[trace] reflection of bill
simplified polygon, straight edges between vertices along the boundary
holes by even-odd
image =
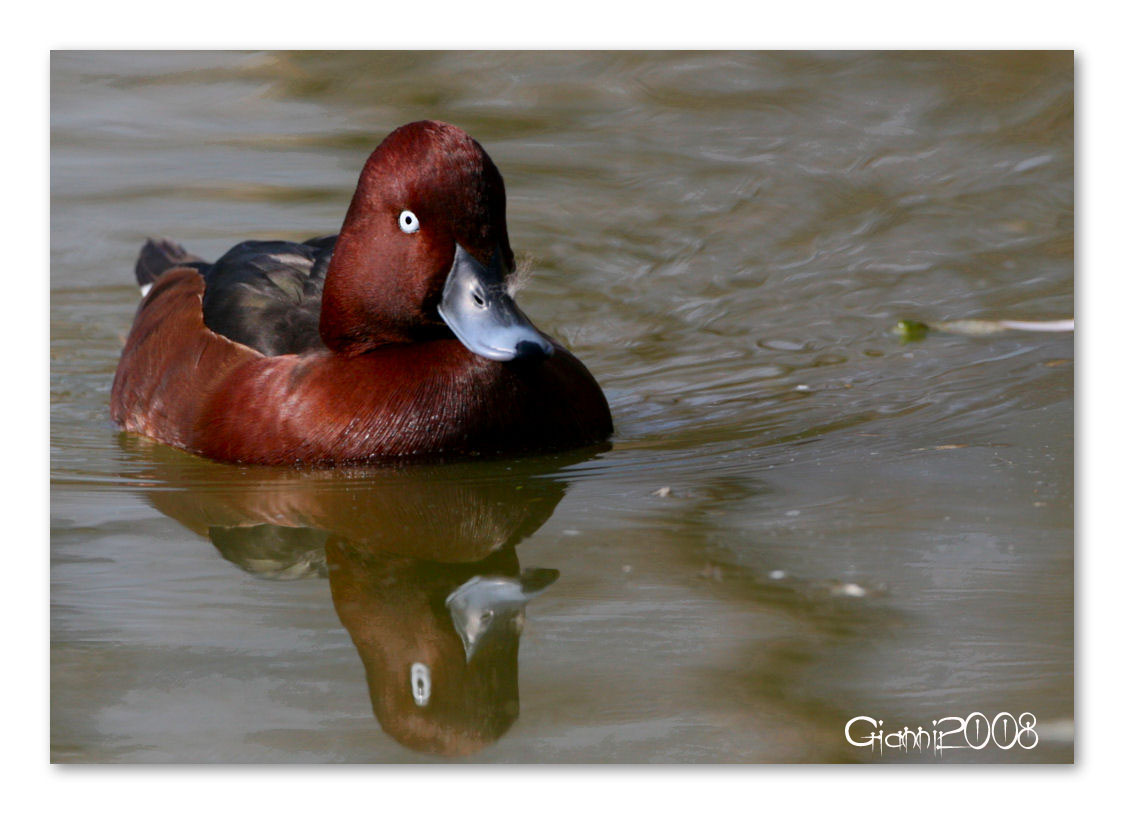
[[[486,644],[495,637],[512,633],[517,636],[522,632],[525,606],[530,599],[544,590],[557,579],[559,572],[553,569],[526,569],[517,578],[476,575],[450,594],[445,602],[465,649],[466,661],[471,661],[478,651],[487,649]]]
[[[342,471],[243,470],[148,446],[133,446],[147,466],[139,473],[156,508],[210,539],[225,558],[255,576],[277,580],[327,575],[337,614],[352,638],[364,666],[373,710],[384,731],[409,748],[437,754],[468,755],[501,737],[519,713],[517,656],[527,602],[558,578],[554,569],[521,569],[514,548],[549,519],[567,489],[564,466],[590,458],[592,451],[509,462],[501,468],[467,464]]]
[[[903,752],[931,752],[939,757],[946,750],[982,750],[990,745],[1005,751],[1017,746],[1028,750],[1038,746],[1039,736],[1035,729],[1038,720],[1031,712],[1024,712],[1017,716],[1007,712],[1001,712],[990,718],[979,712],[974,712],[965,717],[949,716],[932,720],[930,727],[904,728],[887,732],[884,728],[884,721],[867,716],[856,716],[847,722],[844,729],[844,737],[851,746],[869,748],[881,755],[888,749]]]

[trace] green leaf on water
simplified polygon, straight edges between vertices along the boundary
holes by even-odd
[[[922,322],[911,320],[901,320],[894,326],[893,333],[897,334],[903,343],[921,340],[925,338],[930,329],[928,325]]]

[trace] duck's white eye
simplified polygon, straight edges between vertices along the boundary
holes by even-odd
[[[415,232],[420,228],[420,224],[416,215],[411,210],[403,210],[398,217],[399,228],[406,233],[411,233]]]

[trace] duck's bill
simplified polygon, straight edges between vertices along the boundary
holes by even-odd
[[[438,306],[438,313],[460,342],[471,352],[491,360],[504,361],[546,357],[553,353],[552,343],[539,332],[518,307],[506,289],[500,256],[498,250],[487,267],[483,265],[457,243],[453,264],[445,284],[441,301]]]

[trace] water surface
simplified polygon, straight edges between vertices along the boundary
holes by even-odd
[[[51,60],[51,512],[52,760],[61,761],[395,762],[455,758],[495,762],[1072,761],[1073,751],[1073,343],[1071,334],[931,335],[905,345],[891,331],[898,319],[1055,319],[1073,316],[1073,61],[1067,54],[409,53],[120,53],[56,53]],[[337,231],[365,156],[391,128],[422,117],[458,123],[485,145],[507,180],[510,236],[520,264],[533,270],[519,300],[534,321],[572,348],[604,386],[618,427],[609,447],[559,456],[374,470],[298,472],[217,464],[118,433],[108,418],[108,388],[138,300],[130,269],[145,236],[168,236],[211,260],[245,237],[301,239]],[[874,754],[844,742],[845,721],[866,714],[895,729],[973,712],[1035,715],[1036,747]],[[443,597],[479,573],[514,580],[526,569],[556,569],[558,579],[526,607],[525,618],[469,669]],[[432,704],[410,701],[409,665],[425,662],[432,673]]]

